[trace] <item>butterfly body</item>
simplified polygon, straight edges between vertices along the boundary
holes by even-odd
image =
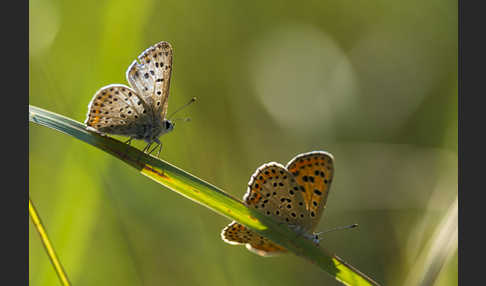
[[[169,120],[165,119],[161,121],[159,120],[155,121],[155,120],[151,123],[145,124],[141,124],[135,132],[135,133],[130,135],[130,137],[133,137],[134,139],[143,140],[149,143],[154,142],[160,144],[159,137],[173,130],[174,126]]]
[[[249,181],[248,188],[243,200],[246,205],[270,217],[276,221],[286,224],[298,233],[318,243],[318,237],[312,233],[321,218],[327,200],[334,171],[333,157],[329,153],[321,151],[315,151],[296,155],[286,166],[273,162],[265,164],[258,168]],[[285,248],[254,232],[237,222],[233,222],[221,231],[221,235],[224,241],[231,244],[245,244],[249,250],[263,256],[269,256],[285,252]]]
[[[172,59],[173,53],[171,45],[166,42],[160,42],[146,49],[128,68],[126,75],[129,86],[118,84],[107,85],[96,92],[89,105],[87,117],[85,122],[90,129],[100,133],[128,136],[135,139],[143,140],[150,144],[155,142],[160,145],[159,137],[173,130],[174,125],[170,120],[166,119],[172,66]]]

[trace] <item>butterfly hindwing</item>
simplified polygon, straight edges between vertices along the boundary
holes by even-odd
[[[143,124],[150,124],[151,118],[147,112],[147,108],[136,91],[124,85],[118,84],[112,84],[104,87],[97,91],[89,105],[87,117],[85,123],[99,132],[131,136],[139,134]]]
[[[224,228],[221,234],[222,239],[226,242],[230,244],[246,244],[247,249],[259,255],[264,256],[269,256],[279,254],[287,251],[284,248],[272,242],[266,238],[256,233],[242,225],[236,222],[233,222]]]

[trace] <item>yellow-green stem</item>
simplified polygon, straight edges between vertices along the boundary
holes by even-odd
[[[53,266],[60,280],[62,285],[67,286],[71,285],[68,278],[66,273],[63,268],[61,263],[57,256],[55,251],[48,237],[47,233],[37,212],[32,201],[29,195],[29,213],[33,224],[38,232],[41,239],[42,243]]]
[[[254,209],[249,208],[239,200],[234,198],[218,188],[162,160],[144,153],[137,149],[107,136],[103,136],[88,130],[85,125],[71,119],[34,106],[29,106],[29,118],[31,122],[40,124],[67,134],[96,147],[112,155],[133,167],[142,174],[171,190],[222,215],[239,222],[287,249],[291,252],[307,260],[331,275],[337,280],[346,285],[380,285],[347,263],[337,256],[322,249],[284,224],[278,223]]]

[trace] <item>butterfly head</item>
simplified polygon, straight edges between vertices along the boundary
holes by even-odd
[[[167,119],[164,119],[163,122],[163,129],[164,129],[163,133],[167,133],[173,130],[175,125],[176,124]]]

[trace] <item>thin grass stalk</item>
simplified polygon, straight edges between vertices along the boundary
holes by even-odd
[[[29,195],[29,212],[32,222],[34,226],[38,232],[42,243],[53,266],[56,273],[59,278],[62,285],[65,286],[69,286],[71,285],[67,275],[57,255],[53,246],[50,241],[47,233],[31,199]]]

